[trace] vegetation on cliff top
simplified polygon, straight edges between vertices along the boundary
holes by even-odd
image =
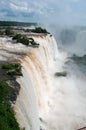
[[[2,81],[0,78],[0,130],[20,130],[19,125],[16,120],[15,115],[15,114],[11,105],[11,103],[15,103],[17,96],[19,93],[20,86],[19,85],[16,81],[16,78],[14,77],[12,80],[11,77],[16,76],[18,76],[22,75],[21,72],[21,65],[18,63],[2,63],[0,66],[0,71],[5,73],[0,74],[0,76],[4,77],[2,79]],[[7,74],[8,78],[4,78],[6,77]],[[5,77],[4,76],[5,74]]]
[[[10,86],[7,86],[9,85],[5,82],[7,81],[0,81],[0,130],[20,130],[19,126],[15,118],[15,114],[7,98],[8,94],[9,94],[11,89],[10,90]]]
[[[28,32],[39,33],[43,33],[48,34],[47,30],[40,27],[36,27],[35,29],[27,29],[24,31]]]
[[[14,34],[13,29],[9,27],[5,29],[5,34],[8,36],[13,36]]]
[[[4,34],[4,33],[1,29],[0,31],[0,36],[3,36]]]
[[[13,40],[17,40],[16,41],[28,46],[29,45],[34,45],[38,46],[40,45],[36,43],[33,38],[28,38],[25,36],[20,34],[16,34],[13,38]]]
[[[29,23],[23,22],[11,21],[0,21],[0,26],[33,26],[31,25],[36,26],[37,26],[37,23]]]
[[[16,76],[22,76],[21,69],[21,65],[19,64],[14,64],[10,63],[12,64],[6,64],[2,65],[2,69],[6,69],[7,71],[7,75]]]
[[[6,36],[4,35],[9,36],[14,36],[14,33],[13,28],[9,27],[5,28],[7,29],[1,29],[0,32],[0,36]]]

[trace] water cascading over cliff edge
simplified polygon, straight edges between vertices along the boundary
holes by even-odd
[[[49,36],[33,36],[34,40],[40,44],[39,48],[31,48],[31,49],[23,59],[21,57],[20,61],[22,68],[23,77],[16,79],[20,83],[21,87],[20,93],[17,99],[16,106],[15,104],[14,109],[16,113],[16,117],[21,127],[21,128],[25,128],[25,130],[37,130],[41,129],[50,130],[74,130],[79,128],[83,126],[85,126],[86,118],[85,110],[86,110],[85,100],[80,94],[78,88],[77,88],[75,83],[72,79],[67,77],[59,78],[58,79],[54,77],[55,72],[58,71],[62,71],[64,62],[66,59],[67,55],[64,53],[59,52],[56,42],[54,38]]]
[[[20,93],[19,95],[15,106],[14,109],[16,111],[16,115],[17,119],[20,124],[20,126],[26,130],[39,130],[41,126],[41,124],[39,118],[41,119],[42,118],[47,114],[49,113],[50,108],[52,104],[52,98],[51,100],[52,90],[52,77],[50,76],[53,68],[54,68],[54,62],[56,59],[57,52],[59,55],[57,48],[54,38],[49,36],[37,36],[33,38],[36,39],[34,40],[40,44],[39,48],[34,48],[23,58],[25,59],[20,59],[20,62],[22,66],[22,69],[23,77],[19,78],[18,81],[20,83],[21,87]],[[43,125],[42,127],[44,127]]]

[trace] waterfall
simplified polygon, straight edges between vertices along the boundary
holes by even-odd
[[[81,82],[78,78],[68,75],[69,76],[65,77],[56,78],[55,75],[56,72],[64,71],[64,63],[66,62],[67,58],[67,53],[59,51],[57,44],[54,38],[55,37],[47,36],[33,36],[34,40],[38,43],[40,44],[38,48],[27,47],[23,45],[19,44],[20,45],[14,45],[8,42],[6,42],[6,39],[3,39],[1,44],[0,47],[2,51],[0,52],[1,56],[6,56],[5,61],[7,57],[11,59],[14,57],[18,60],[22,66],[22,72],[23,76],[18,78],[17,79],[17,80],[21,87],[16,103],[14,106],[14,110],[16,114],[16,118],[21,128],[25,128],[25,130],[76,130],[78,129],[86,126],[86,100],[85,87],[83,89],[82,83],[85,86],[85,81]],[[18,53],[24,53],[23,57],[18,55],[17,57],[16,53],[20,52]]]
[[[20,92],[15,105],[14,106],[14,110],[16,113],[16,117],[19,123],[21,128],[25,128],[25,130],[39,130],[42,124],[39,118],[40,118],[46,115],[45,114],[49,113],[50,107],[50,106],[52,103],[51,97],[52,87],[52,83],[51,81],[52,79],[50,75],[51,75],[51,69],[54,68],[54,62],[53,62],[56,58],[55,53],[59,52],[57,51],[55,51],[57,47],[56,48],[56,43],[54,44],[55,41],[53,37],[52,38],[49,36],[35,36],[33,37],[36,42],[40,44],[39,48],[37,48],[27,47],[19,43],[17,44],[12,44],[12,39],[10,38],[0,38],[0,60],[7,60],[9,61],[13,59],[19,60],[22,66],[22,71],[23,77],[18,78],[17,80],[19,83],[21,87]],[[21,53],[25,55],[22,57]],[[54,46],[55,44],[55,48]]]
[[[34,37],[34,40],[40,44],[39,48],[33,48],[31,52],[27,54],[28,55],[21,59],[20,60],[22,66],[22,70],[23,76],[16,80],[20,83],[21,87],[20,93],[17,99],[16,105],[15,105],[14,109],[16,113],[16,117],[21,127],[24,128],[25,126],[25,130],[39,130],[42,124],[39,119],[45,117],[45,115],[49,113],[50,109],[51,104],[52,106],[52,101],[51,97],[52,93],[52,84],[51,79],[52,81],[51,72],[51,68],[55,67],[54,66],[54,61],[56,57],[56,53],[58,53],[57,47],[55,44],[55,49],[53,43],[55,43],[56,45],[54,38],[53,37],[51,38],[48,36],[44,37]]]

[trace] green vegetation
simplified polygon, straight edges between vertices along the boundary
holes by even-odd
[[[27,29],[24,31],[28,32],[39,33],[43,33],[48,34],[47,30],[40,27],[36,27],[35,29]]]
[[[4,32],[0,30],[0,36],[3,36],[4,34]]]
[[[7,72],[8,75],[15,76],[22,76],[22,75],[19,69],[15,69],[17,70],[11,70]]]
[[[8,27],[7,29],[6,27],[5,34],[8,36],[13,36],[14,34],[13,30],[11,29],[13,28]]]
[[[9,27],[4,30],[0,30],[0,36],[5,36],[3,35],[12,36],[14,35],[13,29]]]
[[[63,71],[65,72],[56,72],[55,75],[57,77],[62,77],[60,76],[66,77],[67,76],[67,72]]]
[[[20,34],[16,34],[13,38],[13,40],[17,40],[16,41],[21,43],[25,45],[29,45],[29,41],[27,37]]]
[[[33,26],[31,25],[36,26],[37,26],[37,23],[28,23],[22,22],[10,21],[0,21],[0,26]]]
[[[0,130],[20,130],[19,126],[15,118],[15,114],[10,104],[9,105],[9,100],[8,102],[7,97],[10,91],[10,87],[8,85],[5,81],[0,81]]]
[[[15,69],[19,67],[20,69],[20,64],[15,64],[9,63],[11,64],[6,64],[2,65],[2,69]]]
[[[10,90],[7,84],[5,83],[7,82],[1,81],[0,82],[0,102],[4,102],[2,101],[6,100],[6,96],[7,94]]]
[[[39,33],[48,33],[46,29],[42,29],[41,27],[38,27],[34,29],[33,28],[32,32]]]
[[[2,64],[2,69],[6,69],[7,71],[7,75],[16,76],[21,76],[22,75],[21,70],[21,65],[19,64],[4,64],[3,66]]]
[[[34,45],[38,46],[40,45],[36,43],[33,38],[27,38],[27,37],[20,34],[16,34],[13,38],[13,40],[17,40],[16,41],[28,46],[29,45]]]
[[[20,34],[16,34],[13,38],[13,40],[17,40],[17,41],[21,39],[22,39],[22,35]]]
[[[2,77],[2,80],[0,80],[0,130],[20,130],[19,125],[16,120],[15,118],[15,114],[11,106],[10,101],[13,102],[15,101],[19,92],[19,86],[16,81],[15,77],[12,80],[11,77],[14,76],[16,76],[21,74],[21,65],[17,63],[9,63],[11,64],[6,63],[4,65],[3,63],[0,67],[0,71],[3,72],[2,75],[3,79]],[[11,82],[13,87],[10,87],[7,83],[7,81],[11,81],[9,83]],[[6,80],[3,75],[4,74],[6,78],[6,74],[8,77]]]

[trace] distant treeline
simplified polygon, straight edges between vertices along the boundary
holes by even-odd
[[[0,21],[0,26],[33,26],[31,25],[36,26],[37,26],[37,23],[28,23],[22,22],[10,21]]]

